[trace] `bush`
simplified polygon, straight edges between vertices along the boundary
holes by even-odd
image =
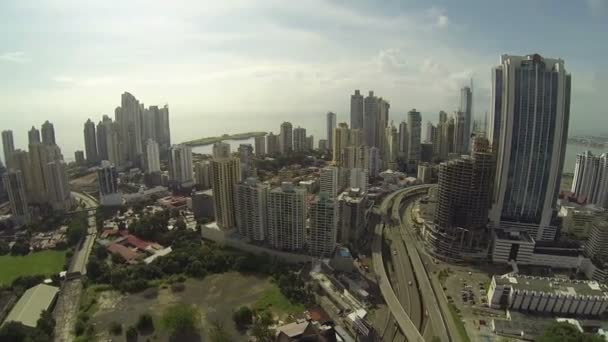
[[[128,342],[129,341],[136,341],[139,335],[136,327],[134,326],[130,326],[126,331],[125,336]]]
[[[4,241],[0,241],[0,255],[5,255],[9,253],[11,249],[10,248],[8,244]]]
[[[76,336],[80,336],[84,333],[86,328],[86,324],[83,320],[79,319],[78,319],[75,325],[75,329],[74,331]]]
[[[117,336],[122,334],[122,329],[123,331],[122,324],[121,324],[117,322],[111,322],[109,328],[110,333]]]
[[[177,304],[165,310],[162,319],[162,324],[165,329],[169,331],[170,335],[175,336],[176,334],[183,333],[185,334],[195,332],[197,331],[201,316],[199,311],[195,307],[184,304]]]
[[[179,292],[183,292],[185,289],[185,285],[182,283],[173,283],[175,284],[171,284],[171,291],[175,293]]]
[[[248,307],[247,306],[243,306],[233,313],[233,319],[236,325],[239,329],[242,329],[251,324],[253,320],[253,314],[252,310]]]
[[[150,332],[154,331],[154,323],[153,319],[151,315],[146,313],[147,314],[144,314],[140,315],[138,321],[136,325],[138,331],[141,332]]]

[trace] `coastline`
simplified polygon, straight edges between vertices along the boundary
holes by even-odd
[[[181,143],[187,145],[193,147],[210,145],[225,140],[245,140],[256,137],[261,136],[265,136],[268,132],[264,132],[258,131],[260,132],[251,132],[232,134],[225,134],[221,136],[215,137],[207,137],[189,141]]]

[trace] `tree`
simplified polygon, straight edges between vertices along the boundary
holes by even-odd
[[[23,256],[29,254],[30,250],[30,246],[28,242],[24,240],[17,240],[11,249],[11,255],[13,255],[18,256],[16,255]]]
[[[151,315],[147,313],[140,315],[137,323],[136,326],[139,332],[143,333],[144,332],[150,332],[154,331],[154,323],[153,319]]]
[[[4,241],[0,241],[0,256],[8,254],[11,250],[10,246]]]
[[[255,321],[252,327],[252,336],[256,337],[257,340],[262,341],[270,341],[274,339],[275,335],[275,331],[269,328],[273,321],[271,313],[267,311],[262,311],[258,316]]]
[[[253,314],[252,310],[248,307],[247,306],[243,306],[236,310],[233,314],[233,319],[236,325],[239,329],[242,329],[251,324],[253,320]]]
[[[596,335],[591,335],[585,334],[579,331],[574,325],[564,322],[559,322],[553,324],[547,328],[542,336],[535,341],[542,342],[600,342],[604,341],[603,337]]]
[[[137,341],[138,335],[139,335],[136,327],[135,326],[131,326],[126,330],[125,334],[126,340],[130,342],[133,341]]]
[[[46,310],[42,310],[41,317],[38,319],[36,328],[43,332],[44,333],[48,336],[53,336],[54,330],[56,324],[55,320],[52,315],[52,313]]]
[[[222,324],[218,321],[213,321],[212,324],[209,334],[210,341],[213,342],[224,342],[231,341],[230,335],[226,332]]]
[[[16,322],[9,322],[4,324],[0,330],[0,341],[13,342],[21,342],[25,340],[28,335],[27,327],[20,323]]]
[[[119,323],[114,321],[110,323],[109,330],[111,334],[117,336],[122,334],[122,324]]]
[[[193,306],[184,304],[177,304],[166,309],[162,317],[162,326],[169,331],[172,336],[179,334],[195,333],[198,329],[201,316],[199,310]]]

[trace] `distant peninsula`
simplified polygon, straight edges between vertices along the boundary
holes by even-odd
[[[221,136],[217,137],[207,137],[189,141],[183,143],[184,145],[193,146],[191,147],[199,146],[203,146],[212,144],[226,140],[244,140],[260,136],[265,136],[268,132],[245,132],[247,133],[229,134],[225,134]]]

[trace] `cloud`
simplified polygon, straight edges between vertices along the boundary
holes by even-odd
[[[587,4],[592,15],[599,15],[605,13],[608,9],[608,0],[587,0]]]
[[[436,26],[440,28],[444,28],[448,26],[449,22],[449,18],[447,16],[443,15],[439,15],[437,18]]]
[[[26,61],[27,59],[25,53],[21,51],[16,51],[12,52],[8,52],[2,53],[0,55],[0,61],[10,62],[15,63],[22,63]]]

